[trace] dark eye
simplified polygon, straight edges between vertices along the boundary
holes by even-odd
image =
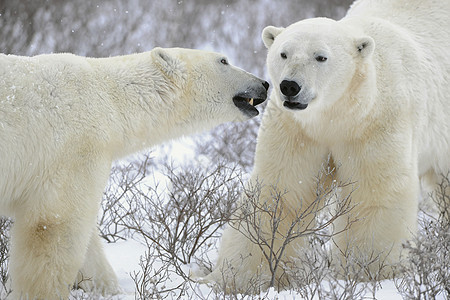
[[[324,62],[327,61],[327,57],[319,55],[315,57],[316,61],[320,62]]]
[[[226,58],[223,58],[219,61],[224,65],[228,65],[228,62]]]
[[[282,52],[283,53],[280,53],[281,58],[286,59],[287,59],[287,57],[286,53]]]

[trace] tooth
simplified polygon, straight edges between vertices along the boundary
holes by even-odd
[[[252,97],[249,101],[249,105],[250,103],[253,107],[253,103],[254,99]]]

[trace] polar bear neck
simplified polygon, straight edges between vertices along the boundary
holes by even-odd
[[[104,87],[114,108],[116,122],[110,127],[114,129],[112,145],[115,150],[113,157],[117,158],[161,143],[168,140],[182,136],[187,132],[196,131],[196,125],[185,122],[186,116],[175,116],[179,113],[173,102],[178,99],[182,98],[181,89],[163,75],[157,65],[153,63],[150,52],[122,56],[120,61],[116,56],[112,62],[109,58],[95,60],[104,79]]]

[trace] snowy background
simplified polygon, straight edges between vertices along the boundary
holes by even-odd
[[[221,52],[228,56],[231,63],[268,80],[265,70],[266,51],[260,37],[262,29],[267,25],[286,26],[303,18],[323,16],[337,19],[343,17],[352,0],[248,0],[213,1],[209,0],[115,0],[73,1],[49,0],[0,0],[0,51],[7,54],[26,55],[35,55],[44,53],[69,52],[84,56],[101,57],[128,54],[150,50],[155,47],[181,47],[203,49]],[[165,195],[170,194],[176,198],[176,182],[192,182],[200,178],[188,178],[196,174],[230,176],[230,186],[221,184],[217,190],[221,194],[227,188],[229,198],[236,198],[242,188],[235,185],[246,179],[251,170],[259,118],[242,124],[225,124],[207,133],[169,143],[115,163],[103,202],[104,211],[99,216],[99,227],[102,233],[108,258],[117,274],[123,293],[113,299],[169,298],[180,298],[203,299],[223,297],[204,285],[188,284],[179,274],[189,274],[189,268],[198,268],[193,260],[186,264],[177,264],[182,271],[167,269],[155,275],[155,271],[165,263],[158,261],[158,256],[148,256],[156,251],[151,240],[147,240],[142,230],[130,229],[130,224],[148,226],[145,222],[145,204],[133,208],[141,211],[141,219],[125,217],[135,202],[146,202],[154,204],[158,201],[168,201]],[[398,292],[399,282],[384,281],[352,286],[352,292],[341,291],[349,286],[348,282],[327,281],[322,288],[332,290],[331,283],[339,285],[335,289],[340,291],[330,299],[400,299],[405,298],[414,299],[414,292]],[[276,292],[272,289],[256,297],[260,299],[298,299],[302,297],[312,298],[314,293],[300,293],[298,289]],[[217,239],[220,235],[220,223],[214,223],[217,229],[206,248],[200,249],[196,254],[207,255],[209,260],[214,260]],[[449,276],[448,265],[448,248],[441,262],[434,260],[444,271],[443,276]],[[95,299],[99,296],[76,291],[70,296],[74,299]],[[147,273],[152,274],[150,282],[140,276],[146,272],[144,263],[156,257]],[[442,292],[443,283],[438,283],[436,293],[427,293],[443,300],[448,294]],[[6,276],[7,256],[2,258],[2,279]],[[431,285],[419,278],[419,293]],[[7,230],[3,229],[1,238],[8,239]],[[224,165],[232,169],[227,171],[219,168]],[[447,238],[443,246],[449,246]]]

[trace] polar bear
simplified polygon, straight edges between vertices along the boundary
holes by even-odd
[[[354,3],[344,18],[338,21],[322,18],[307,19],[283,28],[268,26],[263,30],[262,39],[268,49],[267,64],[270,77],[274,87],[258,134],[254,167],[249,183],[250,187],[262,183],[259,199],[261,205],[274,197],[274,186],[283,196],[280,230],[288,230],[296,212],[308,207],[316,198],[316,177],[330,155],[335,164],[340,163],[335,175],[339,181],[357,181],[352,196],[352,216],[358,219],[345,233],[336,235],[334,254],[347,250],[348,246],[356,248],[367,256],[378,255],[385,264],[399,263],[402,251],[402,243],[413,236],[416,229],[417,202],[420,195],[420,178],[424,176],[436,178],[450,170],[450,59],[447,52],[450,47],[450,1],[400,0],[361,0]],[[250,232],[242,225],[235,223],[224,230],[216,268],[204,279],[220,281],[229,280],[228,288],[246,292],[253,277],[257,275],[263,279],[271,276],[267,261],[259,247],[246,238],[251,234],[271,232],[269,220],[263,219],[257,232]],[[300,253],[295,250],[306,246],[306,239],[299,238],[284,248],[283,262],[287,262]],[[276,275],[275,286],[283,286],[289,280],[280,266]],[[275,236],[273,255],[280,253],[282,236]],[[345,227],[346,217],[334,223],[335,233]],[[248,202],[248,195],[243,195],[241,203]],[[312,224],[313,220],[305,220],[304,224]]]
[[[170,49],[155,48],[151,52],[108,58],[88,58],[67,54],[55,54],[26,57],[0,54],[0,173],[0,213],[14,218],[10,263],[12,280],[13,298],[66,299],[79,271],[83,278],[93,279],[88,285],[109,293],[118,292],[117,280],[104,255],[96,228],[96,216],[113,160],[128,154],[179,136],[207,129],[224,122],[247,120],[259,113],[254,106],[266,100],[268,83],[228,63],[227,58],[220,54],[205,51],[176,48]]]

